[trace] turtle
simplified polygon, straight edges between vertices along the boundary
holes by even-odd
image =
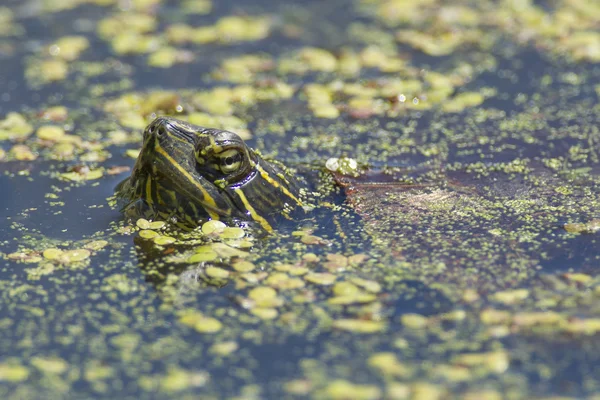
[[[333,168],[313,166],[307,169],[289,167],[276,160],[265,158],[257,151],[249,147],[239,135],[229,131],[198,126],[172,117],[158,117],[144,129],[142,148],[131,174],[117,187],[117,196],[126,201],[122,211],[130,215],[170,221],[185,229],[197,227],[208,220],[254,224],[269,233],[279,231],[281,220],[298,221],[302,219],[316,221],[315,226],[322,234],[332,228],[341,239],[340,250],[365,250],[375,245],[388,254],[390,264],[401,264],[405,258],[427,258],[434,254],[449,265],[443,268],[459,273],[462,264],[486,267],[491,270],[499,264],[518,264],[516,268],[529,267],[531,262],[522,249],[512,249],[509,240],[494,239],[496,245],[510,249],[501,253],[507,260],[501,262],[493,258],[498,255],[484,248],[478,254],[464,238],[474,229],[482,229],[482,235],[489,235],[501,226],[502,219],[481,218],[497,209],[473,179],[461,172],[413,168],[415,179],[411,182],[406,170],[395,171],[370,169],[361,165],[356,168]],[[324,195],[321,202],[312,197],[318,179],[322,179],[327,174],[337,187],[336,193],[342,193],[343,201],[336,197],[334,207],[327,207],[333,198]],[[438,254],[433,251],[422,253],[427,244],[435,241],[440,249]],[[479,285],[495,285],[482,275],[478,277]],[[344,203],[342,213],[335,206]],[[468,226],[467,231],[458,230],[459,226]],[[343,238],[353,234],[345,245]],[[339,217],[345,220],[336,224]]]
[[[231,131],[198,126],[169,116],[161,116],[154,119],[144,130],[142,148],[130,175],[116,187],[116,197],[124,201],[122,211],[127,215],[132,216],[163,219],[183,228],[191,229],[208,220],[220,220],[256,224],[269,233],[275,224],[282,216],[290,220],[294,212],[302,213],[305,208],[306,181],[292,169],[275,160],[267,160],[257,151],[249,147],[239,135]]]

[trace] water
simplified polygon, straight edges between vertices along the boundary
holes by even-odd
[[[61,12],[48,10],[49,2],[7,3],[23,33],[1,37],[0,118],[18,111],[34,129],[47,124],[62,126],[71,137],[45,140],[32,135],[0,141],[1,194],[0,343],[0,392],[3,398],[306,398],[522,398],[559,396],[594,398],[599,392],[597,351],[600,285],[596,267],[599,256],[594,218],[598,218],[598,90],[600,70],[593,61],[520,17],[533,9],[513,10],[505,3],[461,2],[439,10],[423,5],[394,14],[393,2],[301,2],[218,2],[207,15],[189,15],[183,3],[81,5]],[[189,241],[158,247],[141,238],[134,221],[126,221],[110,199],[118,182],[127,177],[134,160],[126,151],[140,148],[142,127],[157,113],[206,119],[231,130],[248,130],[248,145],[297,169],[316,187],[318,207],[302,220],[282,224],[273,236],[247,230],[252,246],[241,253],[204,263],[185,262],[198,245]],[[176,43],[166,33],[173,22],[205,27],[231,15],[269,17],[267,37],[236,41],[234,29],[243,30],[244,22],[237,21],[211,43]],[[118,54],[115,38],[97,36],[98,22],[131,6],[156,23],[134,41],[139,48],[147,38],[154,42],[145,53]],[[62,35],[86,36],[90,47],[66,62],[67,76],[54,82],[44,82],[34,67],[61,57],[49,55],[50,48]],[[322,169],[328,157],[356,158],[362,177],[336,176],[343,189]],[[154,52],[168,45],[193,60],[165,68],[149,66]],[[269,57],[258,69],[238,65],[214,74],[224,60],[248,54]],[[568,32],[598,33],[575,4],[556,3],[547,14],[568,6],[581,22]],[[443,55],[425,46],[440,43],[448,29],[462,44]],[[88,169],[104,171],[99,179],[70,182],[61,173]],[[47,249],[90,251],[79,263],[64,255],[53,259]],[[397,32],[409,28],[432,37],[410,42]],[[66,106],[66,117],[59,110],[45,120],[43,112],[52,106]],[[130,91],[139,94],[140,100],[113,101]],[[150,92],[168,90],[168,101],[157,101]],[[224,87],[244,90],[245,96],[223,95]],[[130,10],[123,30],[134,25],[135,11]],[[16,145],[24,145],[37,159],[27,159]],[[516,26],[504,25],[492,16],[502,14]],[[335,118],[318,118],[327,109]],[[472,97],[458,105],[462,92]],[[253,263],[243,271],[241,259]]]

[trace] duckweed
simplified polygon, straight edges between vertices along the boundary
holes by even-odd
[[[384,331],[386,327],[385,323],[378,321],[361,320],[353,319],[341,319],[333,321],[333,327],[338,329],[352,332],[357,333],[361,333],[366,334],[379,332]]]
[[[271,273],[268,278],[265,279],[265,282],[269,285],[275,288],[282,290],[287,290],[303,288],[305,286],[305,282],[303,280],[296,278],[290,278],[287,274],[283,273]]]
[[[327,397],[334,399],[344,399],[351,398],[359,400],[379,399],[381,395],[379,388],[371,385],[358,385],[347,381],[337,380],[330,383],[327,388]]]
[[[175,243],[176,239],[172,237],[168,236],[159,235],[155,237],[154,236],[153,241],[154,243],[160,246],[163,246]]]
[[[454,363],[474,367],[483,367],[489,370],[490,372],[499,374],[505,372],[509,365],[510,361],[507,354],[502,351],[495,351],[497,352],[474,354],[466,354],[458,356],[454,359]]]
[[[159,237],[159,234],[156,232],[152,230],[146,229],[144,229],[139,232],[139,236],[145,239],[153,239]]]
[[[385,352],[383,353],[377,353],[372,355],[368,360],[368,364],[372,367],[381,370],[385,375],[401,377],[406,377],[411,375],[412,371],[405,365],[399,362],[399,361],[394,353]]]
[[[223,239],[239,239],[245,236],[245,232],[244,229],[237,227],[225,227],[221,233],[218,235]]]
[[[336,275],[328,273],[308,273],[303,277],[306,281],[319,285],[331,285],[335,282],[337,278]]]
[[[133,159],[137,159],[139,155],[140,151],[140,150],[133,149],[129,149],[125,151],[125,154],[129,157]]]
[[[256,316],[264,320],[272,320],[278,317],[279,313],[276,309],[272,308],[266,308],[260,307],[262,308],[253,308],[249,311]]]
[[[417,314],[406,314],[401,317],[401,321],[403,325],[409,328],[414,329],[422,329],[427,326],[429,322],[427,318],[421,315]]]
[[[237,16],[209,1],[183,1],[177,8],[160,1],[68,0],[44,3],[22,14],[0,7],[0,51],[6,71],[25,71],[25,81],[4,81],[0,136],[4,186],[9,192],[0,256],[6,264],[0,284],[7,305],[2,320],[1,397],[109,397],[125,388],[134,397],[155,396],[253,398],[288,396],[335,398],[530,398],[552,393],[592,399],[597,393],[595,353],[580,350],[593,347],[600,328],[597,303],[600,285],[593,268],[596,257],[598,194],[596,141],[598,74],[590,64],[598,60],[597,6],[590,1],[441,3],[434,1],[367,0],[354,3],[331,19],[322,5],[301,4],[288,8],[239,5]],[[189,233],[151,215],[133,222],[119,216],[120,206],[111,196],[118,181],[127,177],[140,148],[143,128],[157,115],[170,115],[202,125],[237,131],[261,153],[294,168],[310,204],[298,221],[286,221],[267,237],[247,226],[212,221]],[[284,358],[265,364],[263,355],[271,352]],[[43,11],[44,27],[30,29]]]
[[[202,387],[208,382],[208,374],[202,371],[190,371],[178,368],[171,367],[163,378],[159,380],[159,388],[168,393],[179,392],[192,387]]]
[[[143,218],[141,218],[136,221],[136,226],[142,230],[147,230],[151,229],[150,226],[150,222],[147,220]]]
[[[218,234],[224,232],[225,228],[227,227],[223,222],[216,220],[212,220],[203,224],[201,228],[203,233],[208,235],[213,233],[217,233]]]
[[[58,126],[47,125],[39,127],[36,134],[40,139],[52,141],[58,141],[65,136],[65,130]]]
[[[208,276],[212,278],[221,279],[226,279],[230,276],[230,272],[222,268],[217,267],[213,266],[208,266],[205,271],[207,275]]]
[[[325,165],[327,169],[333,172],[338,172],[344,175],[358,176],[358,164],[356,160],[349,158],[331,158],[327,160]]]
[[[0,381],[17,382],[24,381],[29,377],[30,373],[29,369],[28,369],[22,365],[18,364],[0,364]]]
[[[27,137],[33,132],[34,128],[27,121],[24,116],[15,112],[11,112],[6,115],[5,119],[0,121],[0,141],[5,140],[13,140]]]
[[[334,295],[339,296],[351,296],[356,295],[360,293],[358,288],[356,286],[349,282],[339,282],[334,285],[333,290]]]
[[[239,345],[237,342],[233,341],[224,341],[226,342],[215,343],[212,347],[211,345],[210,352],[224,356],[225,356],[229,355],[235,352],[239,349]]]
[[[499,292],[495,293],[493,297],[496,301],[507,304],[514,304],[521,301],[525,299],[529,296],[529,291],[526,289],[518,289],[516,290],[507,291]]]
[[[63,250],[55,248],[49,248],[43,251],[43,257],[48,260],[55,261],[62,264],[68,264],[75,263],[83,261],[87,259],[91,256],[91,252],[87,249],[83,249]]]
[[[185,325],[189,326],[193,328],[197,331],[203,333],[216,333],[220,331],[223,326],[221,322],[216,319],[211,317],[207,317],[199,313],[195,312],[186,313],[179,318],[179,322]]]
[[[73,61],[79,58],[81,53],[89,47],[89,42],[87,38],[83,36],[68,36],[60,38],[50,46],[49,51],[50,55],[66,61]]]
[[[277,292],[271,287],[262,286],[254,288],[248,293],[249,298],[254,301],[254,306],[261,308],[269,308],[279,306],[282,304],[282,300],[277,296]]]
[[[87,167],[82,167],[70,172],[65,172],[60,174],[61,178],[69,181],[73,181],[77,182],[84,181],[94,180],[102,178],[104,175],[104,169],[102,168],[91,169]]]
[[[40,77],[41,82],[45,83],[49,83],[66,79],[69,71],[68,65],[65,61],[58,59],[53,60],[47,60],[41,61],[39,65],[35,67],[31,70],[27,71],[28,75],[35,75]]]
[[[148,63],[150,66],[162,68],[171,68],[174,64],[184,62],[189,62],[193,61],[193,54],[187,51],[186,51],[171,47],[162,47],[151,53],[148,58]]]
[[[40,370],[46,373],[53,374],[61,374],[68,370],[68,364],[63,359],[59,358],[49,358],[35,357],[31,359],[31,364]]]
[[[252,263],[248,261],[237,261],[232,264],[232,267],[235,271],[240,272],[250,272],[256,268],[256,266]]]

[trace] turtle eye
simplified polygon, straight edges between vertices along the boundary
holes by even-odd
[[[218,162],[217,167],[225,174],[230,174],[238,171],[242,164],[242,154],[236,149],[230,149],[225,151],[224,151],[216,156]]]
[[[253,153],[237,135],[231,132],[214,130],[210,131],[208,130],[199,136],[195,148],[196,167],[201,175],[212,182],[218,182],[219,185],[232,185],[240,182],[249,177],[253,170],[255,164],[253,161]]]

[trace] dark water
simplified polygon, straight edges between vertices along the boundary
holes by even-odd
[[[138,13],[157,18],[150,32],[159,44],[190,51],[194,60],[167,68],[149,66],[149,54],[120,54],[95,32],[99,21],[137,4],[82,5],[54,12],[46,2],[5,2],[20,27],[0,37],[0,119],[18,111],[34,127],[55,124],[81,139],[73,154],[56,161],[57,145],[31,136],[0,140],[0,219],[0,327],[0,391],[2,398],[35,399],[58,398],[391,398],[594,398],[600,394],[598,343],[600,283],[597,266],[600,253],[592,221],[599,216],[598,144],[600,68],[590,59],[577,60],[557,37],[524,36],[533,29],[504,3],[449,2],[446,7],[466,5],[458,15],[472,11],[477,22],[441,22],[449,15],[424,4],[411,20],[387,21],[394,13],[376,16],[386,2],[216,2],[208,15],[188,15],[183,1],[140,6]],[[233,102],[233,112],[253,134],[247,144],[296,168],[321,192],[321,204],[301,221],[289,222],[270,236],[247,230],[254,241],[247,257],[255,266],[248,274],[235,270],[235,257],[202,263],[179,263],[195,245],[183,243],[158,247],[139,237],[134,222],[126,221],[110,200],[117,183],[128,176],[128,171],[109,174],[110,168],[134,165],[126,150],[141,146],[141,129],[128,126],[123,110],[150,120],[153,112],[172,114],[174,110],[139,110],[152,101],[147,93],[158,89],[177,93],[185,115],[210,110],[193,96],[221,87],[248,86],[258,92],[274,82],[289,84],[294,93],[289,99],[278,95],[246,105]],[[239,42],[170,43],[165,33],[174,22],[206,27],[230,15],[245,16],[269,15],[272,27],[266,38]],[[66,79],[40,83],[33,67],[51,59],[48,48],[66,34],[86,36],[90,46],[68,64]],[[448,29],[457,35],[475,28],[481,32],[446,55],[431,54],[395,38],[399,29],[430,34],[432,43]],[[252,74],[249,81],[220,80],[211,74],[224,60],[248,54],[268,55],[276,67]],[[353,75],[322,66],[350,51],[358,53],[370,46],[405,61],[407,67],[389,71],[369,64],[377,55],[363,56],[360,70]],[[432,108],[394,108],[394,98],[369,91],[390,88],[397,77],[408,85],[398,91],[413,96],[409,84],[421,85],[414,95]],[[340,116],[321,119],[306,94],[314,83],[327,87]],[[362,168],[361,177],[335,176],[319,174],[328,157],[354,157]],[[81,262],[52,260],[44,249],[82,250],[93,241],[107,241]],[[75,183],[60,179],[60,174],[80,167],[105,168],[102,178]],[[468,92],[484,94],[485,99],[454,113],[443,107]],[[105,104],[131,91],[143,97],[137,109],[123,104],[116,111]],[[279,300],[261,307],[251,300],[255,288],[274,288]],[[58,104],[69,110],[65,122],[43,120],[43,111]],[[451,94],[438,103],[434,72],[452,84]],[[505,12],[517,23],[513,30],[493,21],[492,14]],[[297,57],[308,46],[329,51],[316,60]],[[351,99],[375,98],[363,119]],[[18,161],[17,145],[24,145],[38,158]],[[227,278],[211,279],[207,271],[216,266],[229,272]],[[314,242],[291,233],[310,226]],[[551,15],[570,5],[559,2],[542,10]],[[305,74],[285,72],[286,61],[296,68],[309,66]],[[597,25],[581,23],[581,31],[597,34]],[[116,130],[125,131],[123,142],[113,140]],[[213,332],[203,330],[216,320],[221,326]],[[574,233],[571,224],[589,224]],[[128,10],[131,25],[137,12]],[[585,13],[574,11],[585,23]],[[478,40],[486,36],[493,46]]]

